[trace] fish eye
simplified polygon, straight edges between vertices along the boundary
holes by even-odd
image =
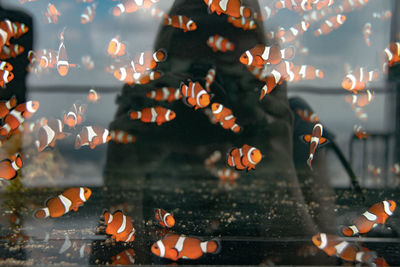
[[[158,249],[158,246],[154,246],[155,249]]]

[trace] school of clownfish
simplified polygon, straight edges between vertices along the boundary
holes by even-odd
[[[227,16],[227,20],[235,27],[245,30],[255,30],[258,21],[268,20],[282,9],[292,10],[302,16],[302,20],[288,29],[281,27],[267,33],[267,37],[280,44],[268,46],[259,44],[243,52],[238,60],[259,80],[266,84],[261,88],[260,100],[267,96],[284,81],[291,82],[324,78],[324,72],[312,65],[294,65],[292,61],[297,53],[308,53],[307,48],[302,47],[298,40],[313,24],[320,23],[314,31],[315,36],[326,35],[342,26],[346,20],[346,14],[362,8],[369,0],[343,0],[336,3],[332,0],[276,0],[265,6],[257,13],[237,0],[203,0],[209,12]],[[136,137],[120,130],[111,131],[99,126],[82,126],[87,105],[77,100],[61,118],[41,118],[33,122],[28,121],[39,108],[38,100],[19,104],[14,96],[10,100],[0,102],[0,116],[2,123],[0,128],[1,146],[13,135],[20,133],[36,135],[35,144],[39,153],[50,147],[54,147],[57,140],[63,139],[74,133],[76,149],[87,146],[92,149],[111,140],[125,144],[136,142]],[[212,67],[204,78],[204,83],[189,80],[181,82],[180,88],[164,87],[147,92],[146,97],[153,100],[170,102],[180,100],[195,110],[202,109],[214,125],[218,123],[225,129],[240,135],[242,127],[238,124],[232,110],[211,100],[212,85],[216,75],[216,69]],[[162,73],[156,70],[158,64],[166,61],[168,52],[163,49],[154,52],[146,51],[138,54],[132,60],[127,58],[127,44],[116,35],[109,43],[106,52],[115,62],[105,69],[117,79],[127,84],[146,84],[161,77]],[[346,95],[345,101],[352,105],[354,112],[360,120],[367,120],[367,115],[362,109],[373,101],[375,95],[368,85],[379,77],[388,73],[388,69],[400,61],[400,42],[392,42],[382,53],[382,70],[360,67],[348,71],[340,85],[351,94]],[[219,240],[202,241],[197,238],[169,233],[152,245],[151,250],[154,255],[176,261],[181,258],[196,259],[207,253],[218,253],[221,248]],[[242,170],[254,170],[264,157],[259,149],[244,143],[241,147],[233,148],[227,153],[226,162],[227,167],[218,168],[214,165],[222,158],[222,152],[216,151],[203,162],[209,172],[223,180],[233,181],[239,178]],[[340,237],[319,232],[311,238],[314,245],[331,256],[335,255],[346,261],[366,263],[387,264],[383,258],[377,257],[376,253]],[[10,40],[17,39],[29,30],[25,24],[6,19],[0,22],[0,67],[0,85],[5,88],[14,78],[12,65],[5,60],[21,55],[24,49],[21,45],[10,43]],[[67,76],[70,68],[79,66],[68,61],[64,28],[59,35],[60,42],[58,50],[46,49],[28,52],[29,71],[38,75],[56,68],[59,76]],[[196,22],[184,15],[169,15],[157,8],[150,8],[160,0],[122,0],[112,8],[112,15],[117,17],[143,9],[151,9],[150,14],[163,20],[163,24],[184,32],[197,30]],[[76,211],[91,197],[91,189],[84,187],[66,189],[62,194],[48,200],[43,208],[36,211],[33,215],[39,219],[60,217],[72,210]],[[384,224],[396,209],[396,203],[392,200],[385,200],[375,204],[354,220],[352,225],[343,227],[341,231],[344,236],[354,236],[368,233],[379,224]],[[103,213],[106,234],[118,242],[133,242],[136,234],[131,217],[118,210],[113,213],[107,211]],[[309,145],[309,156],[306,162],[310,168],[318,147],[330,141],[323,137],[323,127],[317,115],[309,110],[295,110],[296,114],[303,120],[314,125],[312,132],[302,135],[301,139]],[[154,106],[128,112],[128,116],[133,120],[160,125],[175,119],[175,111],[159,106]],[[23,157],[18,153],[0,161],[0,179],[13,180],[23,166]],[[218,33],[206,39],[205,44],[216,53],[228,53],[235,50],[235,44]],[[82,3],[88,3],[81,16],[81,24],[93,23],[98,5],[93,0],[76,0]],[[155,219],[161,227],[172,228],[176,223],[173,215],[159,207],[155,212]],[[59,16],[63,15],[53,3],[49,3],[42,22],[57,24]],[[368,21],[361,31],[367,46],[371,46],[372,24]],[[354,125],[354,135],[360,139],[368,138],[370,134],[360,125]],[[97,103],[101,96],[92,88],[86,98],[86,103]],[[131,264],[134,257],[134,251],[126,250],[117,257]],[[391,11],[373,12],[372,18],[384,20],[392,16]],[[90,56],[83,55],[82,64],[88,69],[94,69],[94,63]],[[394,174],[400,175],[399,163],[395,163],[391,169]],[[37,0],[19,0],[23,4]],[[63,127],[68,127],[71,131],[66,133]],[[371,166],[371,171],[380,172]],[[80,124],[80,132],[75,131]]]

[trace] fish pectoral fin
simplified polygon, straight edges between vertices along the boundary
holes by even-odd
[[[168,250],[166,254],[167,255],[169,256],[167,257],[175,261],[179,259],[178,258],[179,252],[176,250],[178,249],[172,248]]]
[[[253,59],[255,64],[256,64],[258,68],[262,68],[264,64],[265,64],[263,58],[262,60],[261,56],[257,56],[259,55],[253,57],[255,58]]]

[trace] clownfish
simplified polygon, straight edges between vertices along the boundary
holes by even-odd
[[[47,10],[44,14],[47,20],[45,20],[45,22],[50,24],[51,23],[57,24],[58,22],[58,18],[61,14],[57,9],[54,4],[50,3],[48,3]]]
[[[324,78],[324,72],[319,69],[317,69],[313,66],[309,65],[296,65],[298,66],[293,66],[292,71],[294,75],[294,76],[288,79],[285,79],[289,82],[296,82],[300,80],[313,80],[317,78],[322,79]]]
[[[81,59],[82,65],[86,67],[86,69],[91,70],[95,67],[94,61],[92,59],[90,55],[85,55],[81,57]]]
[[[17,102],[16,96],[14,95],[8,100],[4,101],[0,101],[0,119],[2,119],[16,106]]]
[[[360,139],[365,139],[369,137],[369,135],[364,128],[360,125],[354,125],[354,130],[353,128],[354,134],[355,136]]]
[[[204,254],[209,253],[218,254],[221,248],[220,241],[215,239],[211,240],[202,242],[200,239],[192,237],[188,237],[184,235],[172,234],[167,234],[160,240],[159,240],[152,245],[151,250],[153,254],[162,258],[167,258],[176,261],[179,259],[197,259],[203,256]]]
[[[131,62],[131,65],[135,73],[144,73],[147,71],[155,69],[157,67],[158,63],[162,62],[166,60],[167,54],[165,50],[164,49],[160,49],[154,52],[146,51],[148,52],[142,52],[135,57]]]
[[[302,16],[303,20],[307,22],[312,23],[318,22],[333,12],[333,10],[329,8],[328,9],[324,8],[326,9],[317,10],[313,10],[307,13]]]
[[[312,6],[316,8],[317,10],[321,10],[323,8],[332,6],[334,4],[334,0],[315,0],[312,2]]]
[[[227,162],[230,167],[234,167],[237,170],[242,170],[247,169],[247,171],[252,170],[250,169],[255,169],[255,167],[261,160],[263,156],[260,150],[254,147],[252,147],[246,144],[245,144],[240,148],[234,148],[228,153],[227,158]]]
[[[206,158],[204,162],[205,166],[211,166],[213,165],[220,160],[222,155],[220,151],[218,150],[214,151],[208,158]]]
[[[77,187],[73,188],[69,188],[59,195],[48,200],[45,205],[46,207],[38,210],[34,214],[35,217],[40,219],[50,217],[54,218],[59,217],[67,213],[72,210],[77,211],[79,207],[83,205],[90,197],[92,192],[89,188],[83,187]]]
[[[63,118],[63,123],[70,127],[70,128],[74,128],[82,123],[84,119],[84,114],[86,110],[86,106],[81,104],[79,101],[76,101],[69,110],[69,111],[64,113]]]
[[[215,78],[216,72],[214,68],[211,68],[207,73],[205,79],[205,88],[207,92],[210,92],[210,87],[213,82],[214,82]]]
[[[247,7],[242,5],[241,0],[204,0],[205,4],[207,4],[209,12],[211,13],[215,12],[219,15],[224,14],[237,18],[243,17],[248,18],[252,15],[252,11],[251,9]]]
[[[40,127],[37,135],[37,139],[35,142],[35,144],[39,152],[43,151],[46,147],[51,146],[49,147],[54,147],[55,145],[56,140],[63,139],[67,136],[67,134],[63,132],[63,124],[61,120],[52,118],[48,120],[46,124]]]
[[[6,136],[10,134],[15,130],[21,126],[25,119],[22,115],[22,114],[23,113],[18,111],[14,109],[8,113],[4,118],[3,120],[3,124],[0,128],[0,136]]]
[[[285,32],[285,28],[284,28],[280,26],[281,27],[276,27],[275,29],[268,31],[267,31],[266,35],[268,39],[271,39],[278,40],[282,37],[283,37],[286,31]]]
[[[99,126],[86,126],[84,127],[83,127],[80,133],[76,136],[75,145],[75,149],[78,149],[82,147],[87,145],[92,149],[101,144],[104,144],[111,140],[111,137],[108,129],[103,128]]]
[[[49,120],[45,117],[42,117],[33,122],[29,122],[25,121],[23,125],[25,135],[26,134],[37,133],[37,132],[40,128],[41,127],[47,125],[48,121]]]
[[[106,234],[111,235],[111,238],[116,240],[116,242],[133,242],[135,238],[135,229],[133,226],[131,217],[124,215],[121,211],[117,210],[112,214],[107,211],[103,212],[106,228]]]
[[[135,262],[135,257],[136,255],[134,249],[130,248],[123,251],[116,255],[111,257],[111,265],[133,265]]]
[[[57,59],[57,69],[58,73],[62,76],[66,76],[68,74],[69,68],[70,67],[76,67],[76,64],[69,64],[67,54],[64,42],[64,30],[59,34],[60,43],[56,59]]]
[[[24,52],[24,50],[25,50],[23,46],[18,44],[11,44],[8,46],[3,46],[2,50],[0,53],[0,60],[6,60],[11,58],[15,58]]]
[[[210,36],[206,42],[209,47],[211,47],[214,52],[218,52],[218,51],[222,52],[233,51],[235,47],[233,43],[231,43],[228,39],[217,34],[216,35]]]
[[[288,61],[283,61],[278,64],[278,65],[274,66],[274,69],[268,74],[260,73],[262,74],[260,78],[259,77],[260,80],[265,82],[265,85],[262,87],[260,96],[259,100],[263,99],[265,95],[269,94],[274,90],[276,86],[282,84],[284,80],[289,80],[293,79],[294,75],[292,71],[293,65],[294,64]],[[264,75],[268,75],[266,76],[264,78]]]
[[[289,47],[282,49],[276,45],[269,46],[261,45],[257,45],[251,49],[244,52],[240,57],[240,62],[245,65],[251,66],[255,66],[261,68],[266,64],[276,64],[280,63],[284,59],[291,59],[294,55],[294,47]]]
[[[154,99],[156,101],[163,101],[172,102],[178,100],[182,98],[182,96],[179,89],[171,87],[164,87],[154,90],[150,91],[146,93],[146,97],[150,99]]]
[[[95,91],[97,90],[91,89],[90,89],[88,94],[86,98],[87,101],[93,103],[97,103],[100,98],[100,95]]]
[[[160,106],[156,106],[154,107],[143,108],[141,111],[130,111],[129,114],[130,118],[134,120],[140,119],[142,122],[149,123],[155,123],[159,126],[166,122],[168,122],[176,118],[176,113],[173,111],[169,109]]]
[[[161,208],[158,208],[154,209],[155,214],[155,218],[158,224],[162,226],[162,227],[171,228],[175,225],[175,220],[172,214]]]
[[[289,10],[293,10],[297,12],[301,13],[312,10],[312,5],[311,5],[314,0],[279,0],[275,2],[275,8],[279,10],[279,9],[283,9],[285,8]]]
[[[369,104],[374,100],[375,96],[373,91],[371,90],[364,90],[366,91],[362,91],[356,95],[352,94],[353,95],[347,95],[345,96],[345,100],[346,102],[356,106],[359,107],[363,107]]]
[[[111,130],[110,132],[111,140],[118,144],[125,144],[132,143],[136,142],[136,137],[132,135],[127,132],[120,130]]]
[[[164,21],[164,25],[171,26],[175,28],[181,29],[185,32],[189,31],[193,31],[197,29],[197,26],[195,22],[191,19],[183,15],[173,15],[173,16],[165,18]]]
[[[211,106],[212,111],[215,118],[216,122],[219,122],[221,126],[225,129],[229,129],[235,133],[239,133],[242,129],[237,123],[236,125],[236,118],[233,114],[231,109],[224,107],[222,104],[218,103],[213,103]]]
[[[367,252],[363,250],[358,246],[343,240],[339,237],[331,235],[324,233],[318,233],[312,237],[312,241],[318,248],[322,250],[330,256],[336,255],[338,257],[346,261],[355,262],[370,263],[374,261],[377,255],[373,252]]]
[[[255,20],[248,18],[243,17],[237,18],[233,18],[235,17],[228,16],[228,17],[227,21],[233,25],[234,27],[239,28],[245,30],[254,30],[257,26],[257,24]]]
[[[373,32],[372,33],[372,28],[371,23],[367,22],[364,26],[362,30],[362,35],[363,33],[364,40],[367,46],[371,46],[370,36]]]
[[[217,175],[219,179],[224,180],[238,180],[236,179],[240,178],[240,173],[228,168],[224,167],[223,169],[218,169],[217,171]]]
[[[400,164],[398,163],[396,163],[391,167],[391,171],[396,175],[400,175]]]
[[[81,22],[82,24],[86,24],[92,22],[94,18],[96,13],[97,3],[93,3],[85,8],[83,13],[81,15]]]
[[[30,119],[37,111],[39,109],[40,103],[39,101],[33,101],[31,100],[24,103],[18,104],[15,108],[16,111],[21,112],[22,116],[26,119]]]
[[[284,34],[278,39],[283,43],[289,43],[294,41],[305,32],[307,31],[310,25],[309,22],[303,21],[300,22],[289,28],[290,29],[284,32]]]
[[[382,171],[382,168],[380,167],[378,167],[372,164],[368,164],[368,165],[367,169],[370,174],[371,174],[376,178],[377,178],[381,175]]]
[[[112,12],[114,16],[119,16],[122,14],[127,13],[131,13],[135,12],[140,8],[150,8],[153,4],[158,2],[160,0],[122,0],[122,3],[119,4],[113,8]]]
[[[308,134],[301,136],[301,140],[305,142],[306,143],[310,143],[310,152],[309,157],[307,161],[307,165],[311,168],[311,163],[313,159],[315,153],[318,146],[327,143],[327,139],[323,137],[322,136],[323,132],[323,128],[322,124],[318,123],[314,125],[313,129],[312,134]]]
[[[343,14],[339,14],[332,17],[331,17],[323,22],[318,29],[314,31],[314,35],[317,36],[329,34],[329,33],[338,28],[346,21],[346,16],[342,15]]]
[[[346,90],[351,91],[356,94],[360,91],[364,90],[366,87],[368,82],[374,81],[378,79],[378,74],[379,76],[378,70],[373,70],[369,71],[365,68],[360,67],[353,71],[347,74],[345,78],[343,80],[341,86]]]
[[[383,72],[386,73],[387,71],[387,67],[391,67],[395,64],[400,61],[400,42],[391,42],[387,48],[386,47],[383,53]]]
[[[17,153],[10,157],[11,158],[4,159],[0,161],[0,179],[3,180],[11,180],[17,177],[18,173],[17,173],[19,169],[23,166],[23,162],[21,157],[19,153]]]
[[[367,233],[378,224],[384,224],[390,215],[391,216],[396,208],[396,203],[392,200],[384,200],[386,201],[379,202],[371,206],[368,210],[358,217],[353,221],[353,225],[342,227],[341,232],[346,236],[354,236],[354,235]]]
[[[119,80],[129,85],[136,84],[146,84],[161,77],[162,76],[162,72],[158,71],[154,71],[142,73],[136,73],[133,68],[125,67],[121,67],[119,68],[114,70],[114,77]]]
[[[355,9],[359,9],[369,1],[367,0],[359,0],[355,1],[351,0],[343,0],[343,2],[337,8],[336,6],[335,12],[340,13],[344,12],[346,13],[351,12]]]
[[[4,88],[5,87],[7,83],[11,82],[14,78],[14,74],[12,72],[5,70],[0,70],[0,86]]]
[[[0,21],[0,53],[1,51],[3,46],[6,45],[10,45],[10,40],[13,36],[12,23],[10,20],[6,19],[2,21]]]
[[[29,28],[23,23],[17,22],[13,22],[11,23],[12,27],[10,30],[10,33],[13,38],[17,39],[21,37],[21,36],[29,31]]]
[[[300,116],[301,119],[309,123],[315,123],[319,122],[319,118],[317,114],[311,111],[307,110],[296,109],[298,110],[295,111],[298,116]]]
[[[3,70],[12,71],[13,69],[12,63],[11,65],[9,62],[5,61],[0,61],[0,70]]]
[[[163,10],[155,8],[151,8],[150,13],[151,16],[162,19],[168,18],[168,16]]]
[[[208,106],[210,103],[210,96],[205,89],[201,86],[199,82],[193,82],[189,80],[189,84],[187,85],[182,82],[180,86],[181,93],[183,97],[185,103],[192,107],[196,110],[200,108],[204,108]]]
[[[125,55],[126,46],[125,43],[121,42],[119,36],[116,36],[110,41],[107,49],[107,53],[111,56],[113,57],[117,57]]]
[[[39,62],[40,67],[45,69],[48,68],[54,68],[57,64],[57,52],[56,50],[46,49],[42,49],[35,53],[34,51],[34,55],[35,60]]]

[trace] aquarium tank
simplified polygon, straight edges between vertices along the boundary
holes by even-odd
[[[0,265],[46,266],[61,265],[219,265],[400,266],[400,184],[400,1],[394,0],[0,0]]]

